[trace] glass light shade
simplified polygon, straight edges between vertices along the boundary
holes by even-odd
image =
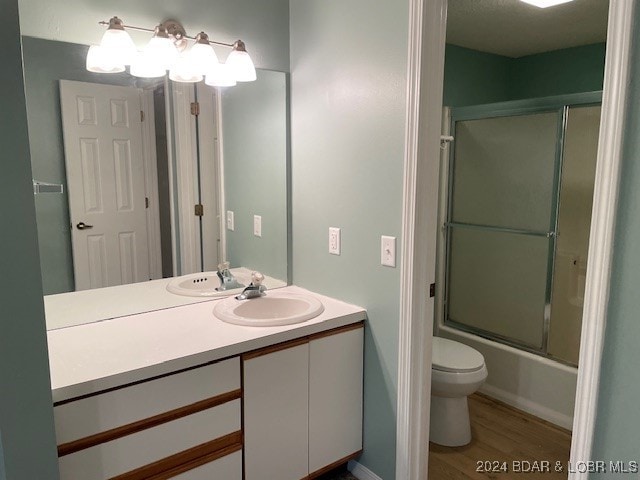
[[[236,86],[236,78],[233,70],[226,64],[218,63],[211,68],[207,73],[205,80],[206,85],[219,87]]]
[[[91,72],[98,73],[118,73],[126,71],[124,63],[119,63],[113,54],[109,50],[100,46],[92,45],[88,51],[86,61],[86,69]]]
[[[535,6],[539,8],[546,8],[558,5],[569,2],[574,0],[520,0],[523,2]]]
[[[194,65],[189,57],[184,55],[181,55],[170,70],[169,77],[173,81],[185,83],[194,83],[202,81],[203,77],[198,68]]]
[[[151,62],[155,63],[156,65],[161,66],[166,70],[170,69],[177,60],[179,55],[178,51],[175,46],[172,39],[154,36],[144,48],[143,53],[146,58]]]
[[[242,51],[234,49],[229,55],[225,63],[232,71],[237,81],[244,82],[255,81],[257,77],[254,65],[249,55],[246,51]]]
[[[164,76],[166,73],[166,66],[159,64],[146,54],[146,52],[139,52],[136,56],[130,68],[130,75],[142,78],[155,78]]]
[[[208,73],[212,69],[214,65],[219,63],[217,56],[212,46],[208,44],[195,43],[187,53],[187,57],[189,61],[196,70],[203,75]]]
[[[105,31],[101,41],[100,46],[111,55],[118,59],[119,62],[128,65],[132,62],[136,54],[136,48],[134,42],[126,31],[117,29],[112,29],[110,28]]]

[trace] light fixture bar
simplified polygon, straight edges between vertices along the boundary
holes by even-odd
[[[170,79],[177,82],[190,83],[202,81],[204,77],[208,77],[208,83],[230,85],[236,82],[251,82],[257,79],[255,67],[241,40],[229,43],[210,40],[207,34],[202,31],[195,36],[188,36],[180,23],[173,20],[167,20],[157,25],[154,29],[124,24],[120,18],[114,16],[108,21],[98,21],[99,25],[108,27],[102,38],[100,45],[90,47],[87,56],[86,70],[97,73],[112,73],[123,72],[130,65],[129,73],[134,76],[144,78],[154,78],[163,76],[168,69]],[[142,51],[138,51],[127,30],[153,33],[152,37]],[[215,69],[219,62],[212,45],[219,45],[232,49],[225,62],[227,68]],[[189,48],[189,40],[194,41]]]
[[[135,26],[122,24],[123,28],[131,30],[154,33],[156,29],[151,29],[143,27],[139,27]],[[230,43],[220,42],[208,39],[209,44],[223,45],[221,46],[233,47],[235,43]],[[179,38],[184,38],[192,40],[196,40],[196,37],[189,36],[181,33]],[[97,23],[103,26],[107,26],[111,23],[108,21],[101,21]]]

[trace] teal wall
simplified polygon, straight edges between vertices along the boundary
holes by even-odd
[[[598,402],[593,452],[591,457],[595,460],[638,461],[638,447],[640,443],[640,416],[638,407],[640,396],[640,354],[638,343],[640,337],[640,297],[637,292],[640,281],[640,251],[637,246],[640,235],[640,127],[640,27],[638,12],[636,14],[632,52],[627,116],[624,127],[625,134],[619,199],[609,302]],[[600,478],[621,477],[599,474],[589,478]]]
[[[135,86],[135,79],[127,74],[117,74],[107,75],[88,72],[85,67],[87,47],[83,45],[40,39],[23,36],[23,54],[27,108],[33,176],[37,180],[48,182],[66,184],[66,177],[60,105],[59,79],[97,83]],[[73,291],[74,287],[71,235],[69,225],[68,197],[66,190],[63,195],[55,194],[39,195],[35,197],[43,287],[44,295]]]
[[[515,99],[533,98],[602,90],[606,47],[604,43],[590,45],[565,49],[522,57],[514,60],[510,80],[512,84],[511,97]]]
[[[3,67],[0,71],[0,138],[2,171],[0,175],[0,224],[4,226],[0,239],[0,385],[0,454],[0,477],[12,480],[54,480],[58,478],[56,445],[53,425],[52,404],[38,250],[34,200],[31,182],[31,172],[18,15],[17,0],[5,0],[0,3],[0,17],[5,21],[0,33]]]
[[[509,99],[509,84],[510,68],[512,59],[502,56],[478,51],[453,45],[447,43],[445,51],[445,59],[443,104],[447,106],[462,106],[501,102]]]
[[[82,44],[98,44],[105,29],[98,22],[117,15],[130,25],[152,28],[158,23],[167,19],[174,19],[182,23],[189,35],[195,35],[202,30],[206,31],[211,39],[229,43],[242,38],[257,67],[283,71],[289,71],[289,0],[221,0],[213,3],[208,0],[109,0],[19,0],[22,34],[29,36]],[[150,36],[146,33],[132,32],[132,36],[139,46],[144,45]],[[224,47],[215,47],[220,59],[225,59],[231,49]]]
[[[261,70],[257,70],[257,82],[244,83],[222,91],[222,124],[225,194],[226,210],[234,211],[235,231],[226,230],[227,242],[227,259],[233,267],[242,266],[257,270],[272,277],[287,281],[287,83],[286,73]],[[262,216],[262,238],[253,235],[253,215]]]
[[[291,2],[292,140],[293,282],[305,288],[365,307],[368,313],[365,338],[364,417],[364,453],[359,461],[383,479],[390,480],[395,477],[395,457],[400,269],[380,266],[380,235],[396,236],[400,248],[405,120],[408,20],[408,2],[393,0],[354,0],[347,2],[336,0],[297,0]],[[338,256],[328,254],[328,227],[342,228],[342,253]]]
[[[444,106],[465,106],[506,101],[602,90],[606,44],[601,43],[559,50],[517,58],[511,58],[477,51],[452,45],[446,45],[445,65]]]
[[[0,480],[6,480],[6,471],[4,463],[4,451],[2,447],[2,432],[0,429]]]

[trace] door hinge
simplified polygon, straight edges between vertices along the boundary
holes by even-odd
[[[199,217],[202,217],[204,213],[204,209],[202,204],[196,204],[195,207],[195,215]]]
[[[141,110],[140,113],[140,121],[143,122],[145,118],[144,111]]]
[[[435,297],[435,293],[436,285],[435,283],[431,283],[429,287],[429,297],[431,298]]]
[[[197,116],[200,114],[200,107],[199,102],[192,102],[190,105],[190,110],[192,115]]]
[[[149,198],[147,197],[145,197],[145,208],[148,209],[149,207]]]

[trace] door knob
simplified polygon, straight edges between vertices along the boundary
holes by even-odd
[[[80,222],[75,226],[80,230],[89,229],[93,228],[93,225],[89,225],[84,223],[85,222]]]

